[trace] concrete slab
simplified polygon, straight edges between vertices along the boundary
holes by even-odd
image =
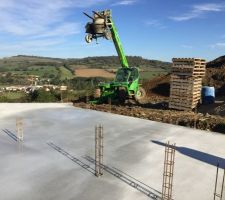
[[[68,104],[0,104],[0,198],[6,200],[70,200],[74,199],[91,200],[126,200],[136,200],[157,199],[161,192],[164,155],[164,143],[168,141],[177,145],[177,149],[175,161],[174,186],[174,200],[211,200],[213,196],[217,161],[221,161],[221,166],[225,166],[225,152],[224,143],[225,135],[213,133],[145,120],[94,111],[75,108]],[[104,127],[104,154],[105,174],[98,179],[93,175],[94,141],[94,126],[101,123]],[[15,135],[16,117],[22,117],[24,121],[24,141],[21,145],[8,135],[7,131]]]

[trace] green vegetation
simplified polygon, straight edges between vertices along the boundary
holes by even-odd
[[[0,102],[7,102],[11,103],[18,102],[28,102],[28,95],[23,92],[3,92],[1,93],[0,94]]]
[[[61,66],[60,68],[59,66],[60,76],[60,80],[70,79],[74,78],[74,75],[71,73],[72,72],[63,66]]]
[[[30,101],[33,102],[58,102],[60,99],[60,94],[52,90],[50,91],[46,91],[42,89],[38,90],[36,90],[30,94]]]
[[[155,77],[166,74],[168,73],[164,71],[142,71],[144,72],[140,72],[140,79],[145,80],[149,80]]]
[[[69,81],[70,87],[74,89],[75,90],[87,90],[91,89],[90,90],[95,88],[96,87],[98,83],[102,82],[109,81],[109,80],[100,77],[88,78],[78,77],[80,78],[75,78]]]
[[[64,59],[50,58],[30,56],[25,56],[19,55],[21,56],[15,56],[13,57],[0,59],[0,75],[6,73],[12,73],[14,80],[18,76],[36,75],[42,78],[49,79],[51,80],[56,78],[60,80],[71,79],[75,77],[74,73],[74,69],[83,67],[88,68],[97,68],[112,69],[112,68],[116,69],[120,67],[119,57],[115,56],[95,57],[90,57],[79,59]],[[170,71],[171,63],[145,59],[141,57],[135,56],[127,56],[128,61],[130,66],[138,67],[142,70],[147,71],[157,71],[168,72]],[[0,84],[6,84],[5,82],[0,81]],[[12,81],[8,83],[12,84]]]
[[[81,67],[83,66],[89,68],[105,68],[103,69],[112,68],[116,68],[120,67],[120,62],[118,56],[105,56],[103,57],[89,57],[81,59],[68,59],[67,62],[68,65],[73,67],[76,68],[77,66]],[[154,69],[161,70],[169,72],[171,67],[171,63],[167,62],[163,62],[161,61],[144,59],[144,58],[137,56],[127,56],[128,62],[131,67],[133,66],[138,67],[142,69],[149,69],[149,70],[153,68]]]
[[[8,99],[12,100],[19,99],[26,96],[24,92],[8,92],[4,93],[3,97],[4,96]]]
[[[44,84],[48,83],[56,85],[67,85],[69,89],[74,90],[71,92],[67,92],[67,97],[71,100],[82,94],[86,94],[88,92],[93,92],[96,85],[100,82],[107,82],[112,80],[97,77],[93,78],[86,78],[76,77],[73,71],[77,68],[93,68],[116,69],[120,67],[120,63],[117,56],[95,57],[90,57],[79,59],[64,59],[52,58],[29,56],[23,56],[21,55],[12,57],[0,59],[0,83],[1,87],[13,85],[30,85],[29,75],[34,75],[39,76],[41,81],[40,84]],[[166,73],[170,71],[171,63],[145,59],[135,56],[128,56],[127,58],[130,65],[139,67],[144,72],[141,72],[141,79],[145,80],[150,79],[157,75]],[[60,92],[52,93],[41,91],[37,96],[31,96],[21,92],[0,93],[0,102],[31,102],[33,101],[38,102],[59,101]]]

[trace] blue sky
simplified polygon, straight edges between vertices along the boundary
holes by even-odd
[[[169,61],[174,57],[200,57],[210,60],[225,54],[225,1],[187,0],[86,0],[0,0],[0,57],[6,57],[20,54],[68,58],[73,58],[93,56],[116,55],[116,51],[111,41],[99,40],[99,45],[94,42],[90,44],[86,44],[84,40],[85,32],[84,25],[90,20],[81,13],[84,11],[90,14],[92,10],[98,10],[111,9],[113,13],[113,19],[116,25],[123,44],[126,55],[134,55],[141,56],[145,58]]]

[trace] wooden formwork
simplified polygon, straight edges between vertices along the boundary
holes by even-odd
[[[171,79],[170,91],[170,95],[169,108],[171,108],[181,110],[191,110],[196,107],[198,103],[201,98],[202,80],[202,78],[205,74],[205,68],[206,62],[204,59],[196,58],[173,58],[173,63]]]

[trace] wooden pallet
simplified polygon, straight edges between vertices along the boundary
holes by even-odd
[[[204,59],[196,58],[173,58],[172,74],[178,75],[180,76],[203,77],[205,74],[206,62]]]
[[[179,110],[188,111],[192,111],[196,106],[197,105],[189,106],[184,106],[180,105],[182,106],[177,105],[169,104],[169,108]]]
[[[200,93],[198,94],[194,94],[194,96],[192,95],[187,95],[180,93],[181,94],[176,94],[172,93],[171,95],[170,93],[170,100],[177,99],[181,100],[185,100],[186,98],[186,100],[191,99],[191,100],[198,99],[198,101],[200,97],[201,99],[201,94]]]
[[[170,94],[169,107],[174,109],[183,110],[191,110],[196,107],[201,97],[202,82],[202,78],[205,74],[206,62],[204,59],[198,58],[173,58],[172,74],[171,77]]]
[[[190,101],[192,100],[188,101],[182,101],[176,100],[178,101],[172,100],[170,100],[169,103],[172,104],[179,106],[182,106],[180,105],[185,106],[191,106],[195,105],[193,106],[197,105],[198,101],[194,100],[196,101]]]
[[[172,61],[175,62],[199,62],[204,63],[207,61],[205,59],[197,58],[173,58]]]
[[[181,105],[186,104],[195,104],[199,102],[199,98],[195,97],[197,98],[183,98],[175,97],[169,100],[171,101],[168,102],[172,103],[177,104],[183,104]]]
[[[201,92],[202,86],[200,85],[192,85],[188,86],[186,85],[182,85],[180,86],[176,84],[176,85],[171,84],[170,88],[170,92],[177,93],[185,93],[189,94],[190,92],[190,94],[199,93]]]

